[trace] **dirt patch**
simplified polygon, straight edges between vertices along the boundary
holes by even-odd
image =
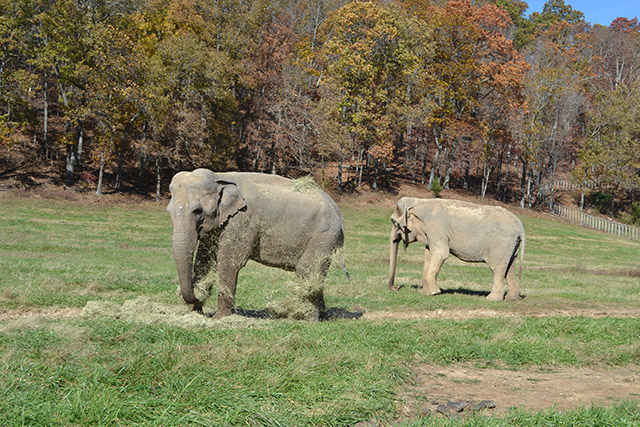
[[[367,320],[421,320],[442,319],[465,320],[480,318],[554,317],[582,317],[601,318],[608,317],[621,318],[640,317],[640,308],[622,308],[582,309],[576,308],[567,310],[542,309],[533,311],[513,312],[499,311],[488,309],[439,309],[431,311],[376,311],[351,313],[343,309],[329,308],[328,312],[336,311],[328,317],[332,319],[345,318]],[[203,320],[205,324],[209,323],[211,312],[204,316],[191,312],[186,305],[167,305],[156,303],[145,297],[140,297],[122,305],[106,302],[89,302],[85,308],[60,308],[56,307],[42,308],[32,308],[21,310],[0,309],[0,321],[28,318],[37,318],[60,319],[76,317],[82,314],[105,314],[109,317],[124,318],[133,313],[141,318],[145,312],[151,314],[154,318],[152,323],[167,321],[173,316],[179,317],[194,318],[198,324]],[[246,314],[247,310],[238,309],[239,314],[244,317],[255,318],[268,318],[268,315],[256,315]],[[349,316],[337,312],[339,311],[346,312]]]
[[[534,267],[531,268],[540,271],[546,271],[562,273],[575,273],[585,275],[609,276],[626,277],[640,277],[640,267],[632,268],[623,268],[606,270],[592,269],[583,266],[567,267],[548,267]]]
[[[0,321],[14,320],[28,318],[36,318],[59,319],[69,318],[78,316],[83,310],[79,308],[66,308],[49,307],[45,308],[33,308],[16,310],[0,309]]]
[[[444,319],[467,320],[477,318],[500,318],[533,317],[537,318],[544,317],[590,317],[595,318],[612,317],[619,318],[640,317],[640,308],[623,308],[581,309],[576,308],[568,310],[564,310],[542,309],[533,311],[521,312],[512,312],[498,311],[487,309],[457,309],[445,310],[439,309],[431,311],[405,311],[401,312],[389,311],[378,311],[366,312],[362,317],[363,320],[411,320],[434,319]]]
[[[401,409],[402,416],[414,418],[427,413],[435,413],[439,404],[455,401],[480,401],[488,399],[495,403],[495,408],[485,409],[486,414],[503,414],[515,407],[536,411],[546,409],[565,410],[576,409],[592,405],[607,406],[621,399],[636,401],[640,401],[640,366],[593,369],[584,368],[524,369],[513,370],[499,369],[480,369],[469,365],[447,366],[447,367],[424,365],[414,369],[415,375],[415,383],[404,390],[400,397],[405,403]]]

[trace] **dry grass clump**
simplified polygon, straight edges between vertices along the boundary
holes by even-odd
[[[212,289],[218,289],[218,274],[216,269],[212,268],[205,276],[194,284],[194,294],[198,300],[204,303],[210,298]],[[178,288],[178,294],[181,295],[179,287]]]
[[[315,277],[295,282],[290,282],[285,285],[292,290],[291,296],[283,301],[269,303],[268,308],[272,317],[279,318],[285,318],[297,320],[320,320],[320,314],[318,311],[318,305],[323,298],[323,281],[319,278]]]
[[[189,306],[182,304],[174,304],[168,305],[157,302],[147,297],[142,296],[135,299],[125,301],[122,305],[106,301],[89,301],[81,312],[85,316],[92,316],[107,317],[127,321],[149,324],[165,324],[187,328],[200,327],[216,327],[240,325],[244,326],[260,324],[258,320],[241,316],[233,315],[217,320],[205,315],[192,311]]]
[[[307,176],[292,180],[293,184],[292,185],[292,191],[300,193],[308,193],[313,192],[319,188],[314,180],[311,175],[307,175]]]

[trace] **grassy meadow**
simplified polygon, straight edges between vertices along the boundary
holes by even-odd
[[[349,282],[338,265],[330,269],[325,288],[327,307],[334,312],[358,315],[315,323],[300,321],[245,318],[188,326],[161,321],[83,312],[86,304],[105,303],[120,306],[143,301],[183,309],[176,292],[177,277],[170,248],[171,222],[163,203],[132,203],[118,196],[78,201],[19,195],[0,191],[0,425],[135,425],[350,426],[370,419],[381,425],[425,426],[432,425],[638,425],[640,421],[640,389],[638,400],[572,410],[532,412],[517,407],[505,415],[490,417],[481,413],[464,419],[445,419],[434,416],[403,415],[403,390],[415,383],[414,367],[427,364],[442,365],[470,364],[480,369],[488,367],[504,369],[564,367],[637,367],[640,363],[640,244],[517,210],[527,232],[521,301],[496,303],[484,299],[491,287],[492,274],[485,264],[466,264],[451,257],[444,265],[438,280],[444,294],[431,298],[420,293],[423,250],[418,244],[400,251],[396,284],[404,286],[396,293],[387,290],[389,218],[393,200],[370,204],[351,199],[339,201],[346,222],[345,260],[352,277]],[[264,310],[270,302],[286,299],[295,275],[251,262],[240,273],[235,306],[247,310]],[[434,311],[495,311],[493,317],[419,317]],[[591,313],[624,313],[628,315],[584,315]],[[215,296],[204,309],[215,309]]]

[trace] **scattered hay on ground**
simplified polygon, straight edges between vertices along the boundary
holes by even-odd
[[[318,311],[318,306],[324,306],[323,297],[323,282],[320,278],[316,277],[296,282],[290,282],[286,284],[286,288],[291,289],[291,296],[283,301],[273,302],[268,305],[271,316],[277,318],[287,318],[297,320],[319,320],[320,313]]]
[[[234,315],[219,319],[214,319],[207,314],[203,315],[193,311],[190,306],[179,304],[171,305],[159,303],[147,297],[142,296],[135,299],[125,301],[122,305],[116,303],[104,301],[91,301],[87,303],[82,312],[83,316],[92,316],[107,317],[122,320],[147,324],[165,324],[182,327],[214,327],[218,328],[226,326],[231,327],[238,325],[245,327],[258,325],[265,322],[257,319]]]

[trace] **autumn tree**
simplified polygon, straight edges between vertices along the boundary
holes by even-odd
[[[579,154],[581,164],[574,171],[575,177],[581,181],[594,181],[614,189],[626,192],[637,190],[640,183],[639,175],[640,165],[637,154],[640,150],[640,89],[640,26],[635,18],[631,20],[619,18],[612,22],[610,27],[597,26],[588,34],[585,52],[591,66],[591,74],[589,79],[591,99],[591,107],[588,112],[588,120],[585,143]]]
[[[493,154],[499,152],[498,141],[508,138],[507,112],[522,107],[522,78],[526,65],[507,36],[510,20],[507,10],[492,5],[476,6],[466,0],[455,0],[440,8],[426,8],[418,2],[406,2],[415,11],[423,11],[418,15],[427,23],[433,43],[433,54],[421,56],[423,78],[420,82],[419,101],[424,117],[422,121],[434,146],[429,182],[429,186],[438,175],[447,187],[452,173],[463,176],[466,187],[472,162],[483,161],[483,195],[491,172],[495,168]]]
[[[353,2],[342,7],[329,17],[323,28],[324,43],[318,57],[322,75],[320,82],[324,90],[338,94],[331,113],[332,118],[337,124],[346,126],[351,137],[351,146],[348,151],[357,153],[356,172],[359,186],[367,158],[371,155],[374,165],[373,187],[377,185],[376,178],[379,167],[393,158],[394,136],[401,130],[400,119],[404,114],[403,108],[407,103],[407,82],[416,58],[408,48],[405,20],[400,11],[394,8],[380,6],[372,2]]]

